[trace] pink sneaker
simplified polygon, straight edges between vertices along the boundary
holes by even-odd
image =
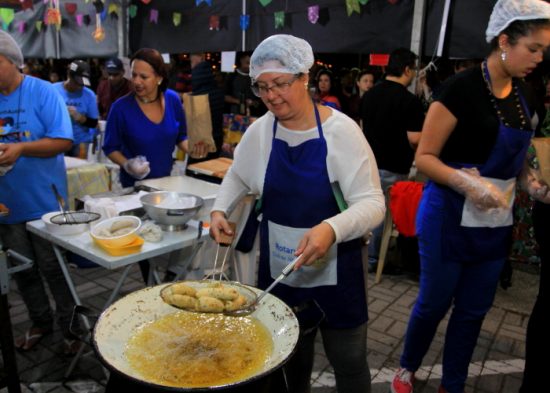
[[[390,387],[390,393],[413,393],[414,373],[403,368],[400,368],[396,373]]]

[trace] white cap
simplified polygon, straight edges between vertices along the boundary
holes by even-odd
[[[258,78],[262,73],[271,72],[295,74],[302,73],[307,73],[312,66],[314,61],[313,50],[308,42],[300,38],[291,35],[281,34],[271,36],[262,41],[253,52],[250,61],[250,70],[249,75],[254,80]]]
[[[542,0],[498,0],[493,9],[490,18],[486,32],[486,41],[489,43],[513,22],[519,20],[550,19],[550,4]]]
[[[0,29],[0,54],[7,58],[19,68],[21,68],[24,61],[22,53],[16,41],[6,32]]]

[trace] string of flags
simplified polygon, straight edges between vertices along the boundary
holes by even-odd
[[[95,18],[95,28],[92,35],[96,43],[105,40],[105,31],[101,23],[108,17],[118,18],[121,11],[119,4],[105,0],[85,0],[85,4],[91,3],[93,7],[93,12],[80,9],[78,4],[74,2],[64,2],[64,12],[71,18],[73,18],[78,27],[91,25],[93,14]],[[62,28],[62,22],[63,18],[60,7],[61,0],[43,0],[47,7],[43,20],[36,21],[34,28],[40,32],[45,25],[50,25],[58,30]],[[341,0],[345,4],[347,15],[350,16],[354,13],[361,14],[361,6],[366,6],[370,0]],[[2,29],[7,30],[13,22],[15,14],[13,8],[0,8],[0,20]],[[307,20],[312,24],[321,23],[320,18],[322,11],[319,5],[309,5],[307,9]],[[159,10],[154,7],[154,0],[139,0],[145,5],[151,5],[148,14],[148,23],[158,24],[160,15]],[[284,28],[287,13],[283,11],[275,11],[273,15],[274,28],[279,29]],[[221,26],[220,15],[210,15],[208,21],[209,30],[219,31]],[[239,23],[240,29],[244,31],[249,28],[251,15],[240,15]],[[182,25],[182,12],[172,12],[172,24],[176,27]],[[136,18],[138,9],[138,5],[134,3],[127,7],[129,18]],[[33,0],[20,0],[22,11],[34,9]],[[22,34],[27,28],[26,21],[17,21],[13,28]],[[212,7],[215,0],[195,0],[195,7],[205,6]],[[256,0],[264,7],[270,5],[274,0]],[[389,4],[394,5],[401,0],[386,0]]]

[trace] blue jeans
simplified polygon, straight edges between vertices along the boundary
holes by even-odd
[[[375,265],[378,261],[381,242],[383,227],[383,223],[372,230],[372,235],[369,242],[368,247],[368,257],[369,265]],[[379,174],[381,183],[381,187],[385,195],[386,199],[386,208],[389,209],[389,196],[387,193],[387,189],[391,186],[398,181],[403,181],[408,179],[408,174],[400,174],[380,169]]]
[[[34,261],[33,267],[14,274],[15,281],[26,305],[34,327],[45,329],[53,329],[53,315],[42,279],[41,274],[45,277],[56,304],[56,312],[58,319],[58,323],[64,336],[70,337],[69,327],[73,309],[75,304],[56,257],[51,244],[47,241],[27,231],[24,223],[19,224],[0,224],[0,238],[5,248],[10,249]]]
[[[367,322],[355,328],[349,329],[331,329],[322,327],[311,329],[306,333],[300,335],[296,351],[284,368],[290,393],[307,393],[311,391],[310,382],[314,358],[314,344],[317,330],[321,331],[325,352],[331,365],[334,369],[338,393],[371,393],[371,382],[370,371],[367,359],[366,339],[367,335]]]
[[[452,262],[443,258],[443,245],[445,238],[443,227],[445,220],[443,216],[444,202],[437,199],[427,201],[423,198],[417,216],[417,229],[421,228],[418,235],[421,265],[420,286],[419,293],[408,324],[403,353],[400,361],[401,367],[414,372],[420,367],[423,358],[428,350],[440,322],[445,316],[450,307],[454,306],[448,323],[444,345],[442,386],[450,393],[462,393],[467,376],[469,363],[473,354],[484,317],[492,306],[504,260],[500,259],[484,261],[479,263],[470,263],[466,261]]]

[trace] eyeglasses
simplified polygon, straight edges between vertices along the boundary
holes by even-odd
[[[260,85],[256,82],[251,85],[252,92],[258,97],[263,97],[267,95],[270,91],[276,94],[285,94],[293,83],[303,75],[301,73],[293,76],[289,81],[283,82],[277,82],[270,86],[264,84]]]

